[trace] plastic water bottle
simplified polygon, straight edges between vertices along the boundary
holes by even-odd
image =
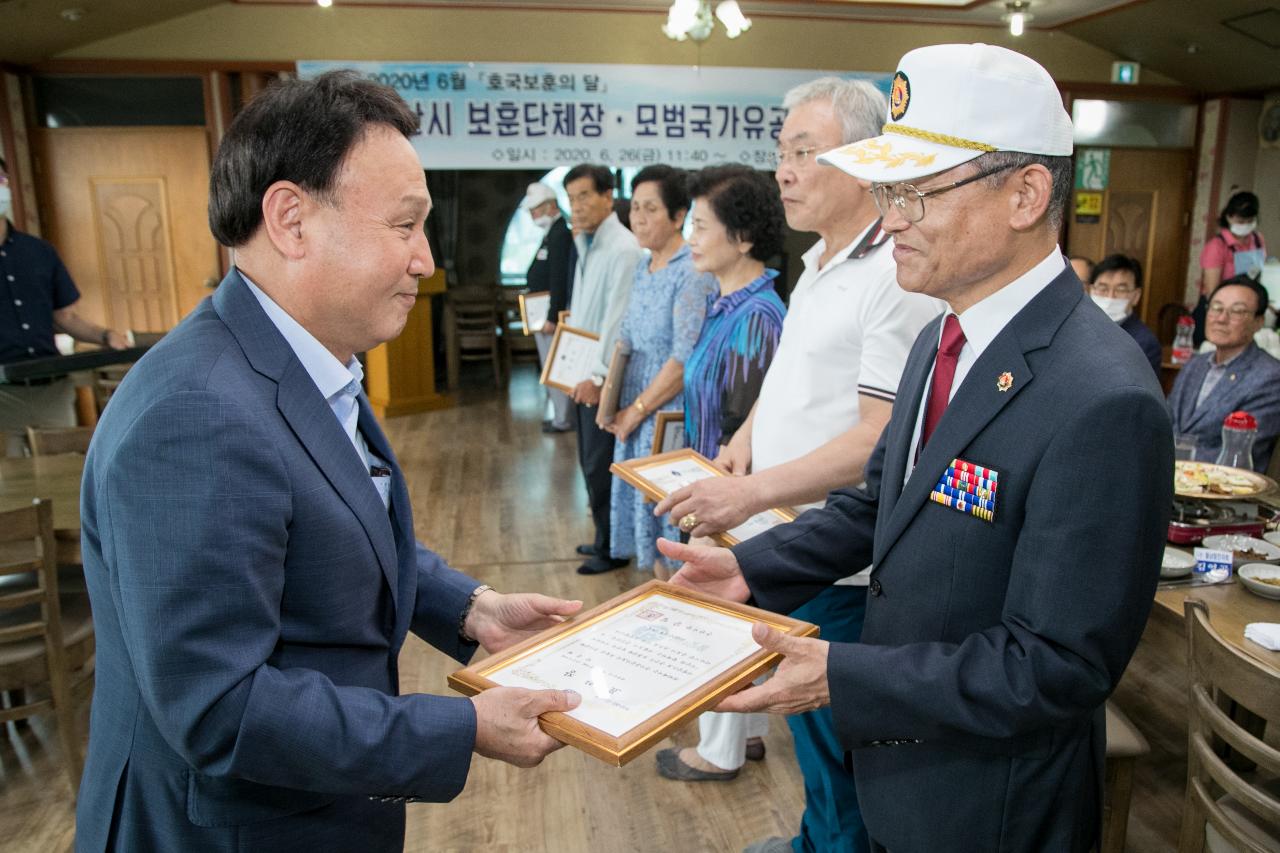
[[[1176,326],[1175,337],[1171,351],[1171,363],[1180,365],[1188,363],[1194,355],[1194,348],[1193,339],[1195,323],[1193,318],[1187,314],[1179,318]]]
[[[1215,463],[1221,465],[1249,470],[1253,470],[1253,444],[1257,434],[1257,423],[1254,417],[1245,411],[1234,411],[1224,419],[1222,430],[1222,447]]]

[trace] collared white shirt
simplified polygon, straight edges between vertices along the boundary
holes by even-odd
[[[600,357],[592,372],[602,377],[608,373],[608,364],[629,299],[630,291],[642,250],[636,238],[619,220],[616,213],[611,213],[591,235],[579,234],[574,237],[579,257],[575,267],[569,326],[600,335]]]
[[[903,291],[897,284],[891,241],[858,258],[849,257],[870,230],[870,225],[820,268],[825,242],[821,240],[803,255],[805,269],[792,293],[778,348],[765,376],[757,402],[751,434],[753,473],[800,458],[854,427],[860,421],[860,394],[893,403],[908,353],[921,329],[945,307],[939,299]],[[867,585],[867,571],[840,583]],[[795,507],[800,511],[824,505],[820,501]]]
[[[1059,248],[1055,249],[1044,259],[1021,276],[956,316],[965,337],[965,343],[959,355],[948,401],[953,399],[972,366],[994,339],[1016,315],[1065,269],[1066,262]],[[911,444],[912,452],[908,452],[904,484],[910,476],[914,467],[921,434],[923,417],[933,373],[932,367],[923,388]],[[940,324],[936,346],[940,344],[942,324]]]
[[[778,347],[761,388],[752,427],[752,471],[760,471],[800,458],[855,426],[860,421],[860,394],[893,403],[908,353],[921,329],[946,306],[939,299],[906,292],[897,285],[891,241],[860,258],[849,257],[866,234],[866,229],[820,268],[818,263],[827,246],[821,239],[803,255],[805,268],[791,295]]]
[[[358,430],[358,400],[363,378],[363,368],[354,356],[345,366],[307,330],[282,308],[240,269],[241,276],[270,320],[284,338],[328,404],[367,470],[372,461],[386,464],[370,451],[363,437]],[[374,477],[373,479],[385,506],[389,506],[389,477]]]

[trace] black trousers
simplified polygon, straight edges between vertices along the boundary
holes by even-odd
[[[605,558],[610,558],[610,501],[612,476],[609,469],[613,460],[615,441],[613,434],[600,429],[595,422],[597,407],[575,404],[579,459],[586,485],[589,504],[595,528],[594,546],[597,554]]]

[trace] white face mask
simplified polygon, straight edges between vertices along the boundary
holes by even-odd
[[[1091,299],[1106,313],[1109,318],[1118,323],[1123,322],[1130,314],[1132,309],[1128,298],[1114,298],[1091,295]]]
[[[1230,232],[1237,237],[1247,237],[1255,231],[1256,227],[1256,221],[1246,223],[1232,223],[1229,228]]]
[[[11,191],[8,186],[0,186],[0,219],[5,219],[10,216],[12,203]]]
[[[539,216],[537,217],[532,217],[533,224],[541,230],[545,231],[550,228],[554,221],[554,216]]]

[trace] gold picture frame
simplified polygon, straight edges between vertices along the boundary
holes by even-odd
[[[540,331],[548,320],[550,303],[550,291],[540,291],[531,293],[518,293],[518,301],[523,334],[529,336]],[[542,322],[537,322],[540,317]]]
[[[469,697],[500,684],[491,677],[537,660],[540,655],[552,656],[603,622],[651,599],[704,610],[713,618],[733,617],[750,623],[761,622],[791,636],[810,637],[819,634],[816,625],[742,604],[726,601],[697,591],[653,579],[509,649],[449,674],[448,686]],[[549,735],[614,766],[623,766],[722,700],[746,686],[778,663],[781,655],[756,646],[755,651],[693,687],[691,691],[620,735],[611,734],[560,711],[541,715],[539,725]]]
[[[589,369],[584,372],[582,367],[595,364],[599,358],[599,335],[567,325],[562,320],[558,325],[547,353],[540,378],[540,383],[572,395],[577,383],[591,376]],[[562,347],[574,347],[573,352],[562,359]],[[594,351],[588,346],[587,342],[595,342]]]
[[[656,456],[665,453],[685,449],[684,426],[684,410],[675,410],[673,411],[660,411],[655,414],[655,428],[652,455]]]
[[[657,469],[683,483],[711,476],[729,476],[691,447],[678,450],[613,463],[610,468],[611,472],[656,502],[660,501],[676,489],[669,490],[662,485],[663,480],[671,478],[654,478],[653,473]],[[720,545],[731,547],[750,537],[779,524],[793,521],[797,516],[793,509],[780,507],[771,509],[752,517],[734,530],[715,534],[711,537]]]

